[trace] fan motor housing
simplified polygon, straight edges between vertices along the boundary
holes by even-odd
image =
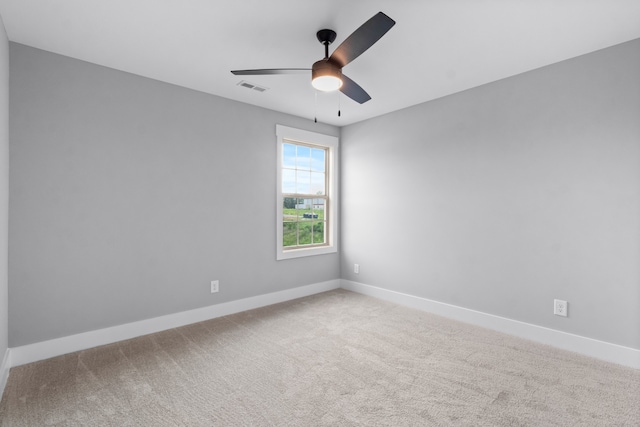
[[[326,59],[322,59],[314,63],[312,67],[312,80],[318,77],[325,76],[332,76],[336,77],[342,81],[342,72],[340,67],[332,62]]]

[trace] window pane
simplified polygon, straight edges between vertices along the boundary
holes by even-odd
[[[313,213],[317,215],[317,219],[322,220],[324,220],[325,216],[325,200],[323,199],[313,199]]]
[[[312,243],[312,222],[298,222],[298,239],[299,245],[307,245]]]
[[[283,146],[283,161],[282,166],[285,168],[290,168],[294,169],[296,166],[296,146],[292,144],[285,143]]]
[[[317,171],[324,172],[326,171],[325,164],[325,150],[321,149],[315,149],[315,148],[311,150],[311,171]]]
[[[324,227],[324,222],[314,222],[313,225],[313,243],[316,244],[320,244],[325,242]]]
[[[288,246],[297,246],[297,222],[283,222],[283,246],[287,247]]]
[[[282,172],[282,192],[286,194],[291,194],[296,192],[296,174],[295,170],[283,169]]]
[[[304,146],[297,146],[297,169],[310,170],[311,148]]]
[[[313,221],[314,219],[318,219],[318,214],[313,212],[313,200],[311,199],[305,199],[305,203],[303,209],[299,210],[299,217],[301,221]]]
[[[297,185],[296,188],[296,192],[300,194],[310,194],[311,190],[311,179],[309,171],[302,171],[298,170],[296,173],[296,181]]]
[[[325,195],[325,174],[323,173],[311,172],[311,189],[310,194],[319,195]]]
[[[283,203],[283,221],[297,221],[296,198],[286,198],[285,196]]]
[[[305,206],[304,199],[297,199],[296,206],[296,214],[299,219],[302,215],[303,211],[305,208]]]

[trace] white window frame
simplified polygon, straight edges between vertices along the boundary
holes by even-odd
[[[282,260],[333,253],[338,252],[337,241],[338,217],[338,173],[339,167],[338,162],[339,138],[314,132],[289,127],[281,125],[276,125],[277,153],[277,195],[276,232],[277,260]],[[328,200],[325,212],[327,217],[326,236],[327,244],[322,246],[306,247],[298,247],[286,250],[283,244],[283,207],[282,174],[283,145],[286,141],[321,146],[327,148],[327,158],[329,171],[327,192]]]

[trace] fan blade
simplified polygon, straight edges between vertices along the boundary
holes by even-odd
[[[237,75],[271,75],[294,74],[302,74],[309,73],[312,69],[302,68],[283,68],[281,69],[263,69],[241,70],[235,70],[231,71],[232,74]]]
[[[363,53],[374,44],[395,25],[396,22],[383,13],[379,12],[352,33],[333,53],[330,58],[341,67],[343,67]]]
[[[340,89],[341,92],[358,103],[362,104],[366,102],[371,99],[370,95],[361,87],[356,83],[352,80],[343,74],[342,75],[342,79],[343,83]]]

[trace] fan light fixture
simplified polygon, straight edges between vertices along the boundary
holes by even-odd
[[[340,67],[325,59],[313,63],[312,70],[312,86],[318,90],[328,92],[337,90],[341,88],[343,84],[342,77],[342,73]]]
[[[315,78],[312,82],[313,87],[318,90],[328,92],[334,91],[339,89],[342,85],[342,81],[338,78],[334,76],[320,76]]]

